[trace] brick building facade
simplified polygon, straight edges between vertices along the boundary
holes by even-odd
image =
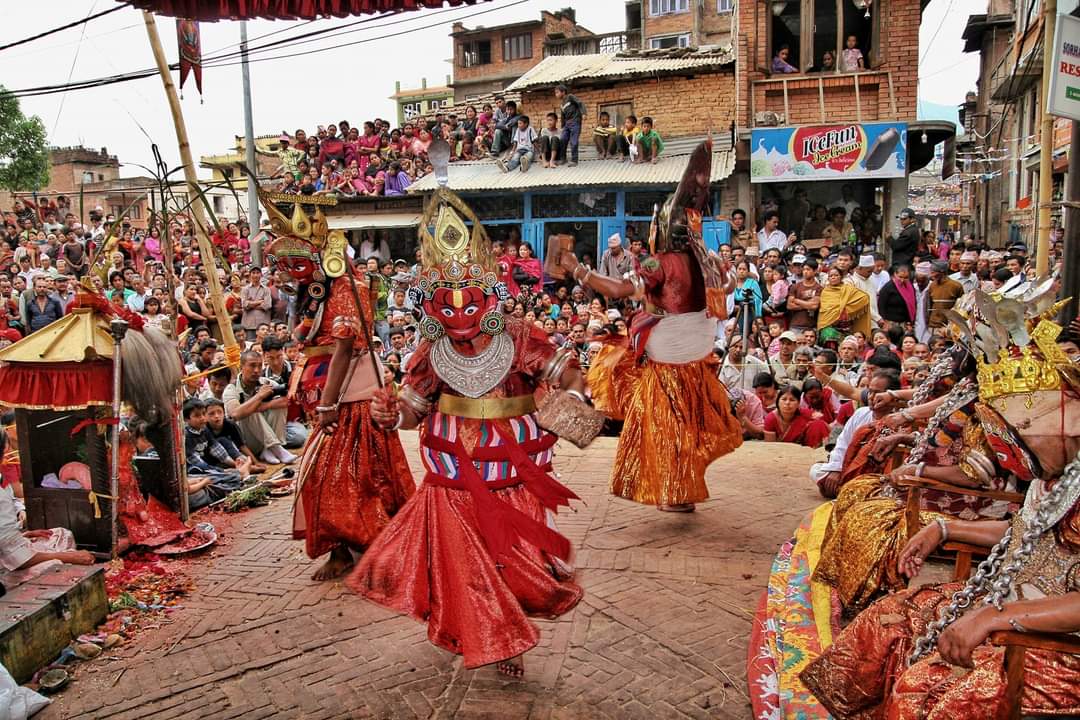
[[[468,30],[462,23],[454,23],[451,34],[454,54],[454,75],[452,84],[455,102],[462,102],[482,94],[500,91],[542,60],[546,43],[568,38],[593,36],[592,32],[576,23],[576,15],[572,7],[554,12],[542,11],[540,19],[488,28],[480,27]]]
[[[730,43],[735,0],[636,0],[628,4],[627,13],[637,15],[633,20],[633,28],[640,28],[641,47],[645,49],[658,49],[672,47],[699,47],[705,45],[725,45]]]
[[[665,137],[702,136],[709,128],[715,133],[729,131],[732,122],[736,120],[734,65],[729,66],[716,72],[688,77],[660,77],[592,87],[579,87],[575,84],[572,92],[586,105],[586,127],[595,124],[601,111],[607,110],[615,123],[619,122],[628,114],[653,117],[656,129]],[[557,110],[557,103],[551,87],[522,92],[522,109],[538,123],[547,112]]]
[[[48,185],[34,193],[18,192],[17,197],[36,198],[56,204],[58,196],[65,198],[71,211],[85,222],[91,210],[100,206],[105,213],[119,214],[126,212],[134,227],[145,228],[151,209],[150,191],[157,189],[153,179],[145,177],[120,178],[118,156],[108,154],[107,148],[95,149],[76,146],[50,149],[50,172]],[[13,200],[9,194],[3,192],[0,196],[0,206],[10,208]]]

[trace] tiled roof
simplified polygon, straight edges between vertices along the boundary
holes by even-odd
[[[681,179],[691,153],[701,141],[701,136],[669,140],[658,164],[634,164],[613,159],[598,159],[594,148],[582,145],[579,165],[575,167],[560,166],[554,169],[547,169],[535,161],[527,172],[515,171],[504,173],[490,160],[453,163],[449,166],[449,188],[454,191],[511,190],[524,191],[537,189],[594,187],[674,185]],[[728,177],[734,168],[735,156],[729,142],[715,140],[710,182],[718,182]],[[409,188],[409,192],[432,192],[437,186],[434,174],[421,178]]]
[[[594,80],[603,81],[670,74],[699,69],[717,68],[733,63],[736,56],[730,46],[711,45],[694,48],[679,48],[625,51],[617,54],[606,53],[587,55],[549,56],[509,86],[507,91],[522,91],[565,83],[572,85]]]

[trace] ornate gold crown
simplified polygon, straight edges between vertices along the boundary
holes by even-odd
[[[977,379],[980,398],[985,401],[1008,395],[1029,393],[1041,390],[1058,390],[1062,384],[1061,368],[1069,364],[1069,359],[1057,344],[1057,338],[1061,331],[1061,326],[1047,319],[1041,319],[1031,335],[1033,343],[1019,349],[1019,355],[1013,354],[1009,348],[1000,348],[995,362],[989,362],[981,355],[977,356]]]
[[[281,250],[273,255],[280,256],[303,254],[290,244],[281,242],[287,238],[298,238],[311,244],[320,254],[323,272],[330,278],[340,277],[345,273],[347,240],[343,231],[329,229],[327,220],[320,207],[324,205],[330,206],[338,204],[335,196],[310,196],[265,192],[260,189],[258,193],[260,201],[268,215],[271,233],[279,239],[271,244]],[[289,218],[277,208],[277,203],[288,203],[293,205],[293,214]],[[310,219],[303,208],[305,204],[315,206],[315,214]]]
[[[417,286],[424,297],[430,298],[438,287],[481,287],[487,292],[495,291],[499,282],[496,270],[496,259],[492,253],[491,244],[478,217],[459,197],[444,187],[439,187],[432,196],[419,223],[419,229],[423,270]],[[429,231],[433,215],[438,211],[434,234]],[[472,224],[471,231],[462,216],[463,214]]]
[[[1072,364],[1056,342],[1062,328],[1052,320],[1067,301],[1055,302],[1053,277],[1030,282],[1019,277],[993,294],[977,289],[960,302],[961,313],[948,313],[976,357],[979,396],[984,402],[1003,396],[1061,389],[1065,370]]]

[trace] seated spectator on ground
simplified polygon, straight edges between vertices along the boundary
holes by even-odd
[[[771,442],[783,442],[800,444],[812,448],[820,447],[829,434],[828,426],[822,420],[814,418],[810,412],[801,408],[802,392],[793,386],[787,386],[779,390],[776,402],[776,409],[769,412],[765,417],[764,426],[765,440]]]
[[[268,464],[290,464],[298,459],[285,449],[288,398],[276,388],[274,383],[260,381],[263,368],[262,357],[256,352],[249,350],[241,355],[240,372],[235,382],[224,389],[223,396],[227,416],[238,424],[245,444],[249,446],[259,459]]]
[[[777,382],[771,373],[762,371],[758,373],[754,378],[753,383],[753,391],[761,403],[762,407],[766,413],[775,410],[779,388]]]
[[[182,410],[185,423],[185,451],[188,474],[189,509],[198,509],[225,497],[228,493],[240,488],[250,471],[250,460],[244,458],[234,461],[208,428],[206,407],[202,400],[193,398],[185,401]]]
[[[224,404],[219,398],[211,397],[204,401],[207,419],[207,426],[213,436],[222,446],[234,462],[247,458],[249,462],[249,472],[254,473],[259,473],[266,470],[267,466],[257,461],[253,453],[244,443],[238,426],[233,421],[226,418]]]

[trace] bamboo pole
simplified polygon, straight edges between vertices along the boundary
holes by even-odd
[[[1049,269],[1049,256],[1051,225],[1053,136],[1054,132],[1054,117],[1049,111],[1051,80],[1053,69],[1053,51],[1055,43],[1055,32],[1057,8],[1057,0],[1046,0],[1043,4],[1043,40],[1042,99],[1042,117],[1037,214],[1035,267],[1038,277],[1046,276]]]
[[[164,88],[174,123],[185,180],[192,197],[199,197],[206,212],[212,214],[207,199],[200,191],[179,99],[157,30],[155,16],[147,11],[142,11],[149,41]],[[206,231],[205,225],[198,212],[193,212],[192,217],[200,253],[206,273],[211,302],[221,330],[227,362],[232,365],[239,362],[239,348],[234,334],[230,317],[225,307],[224,295],[217,276],[214,251]]]

